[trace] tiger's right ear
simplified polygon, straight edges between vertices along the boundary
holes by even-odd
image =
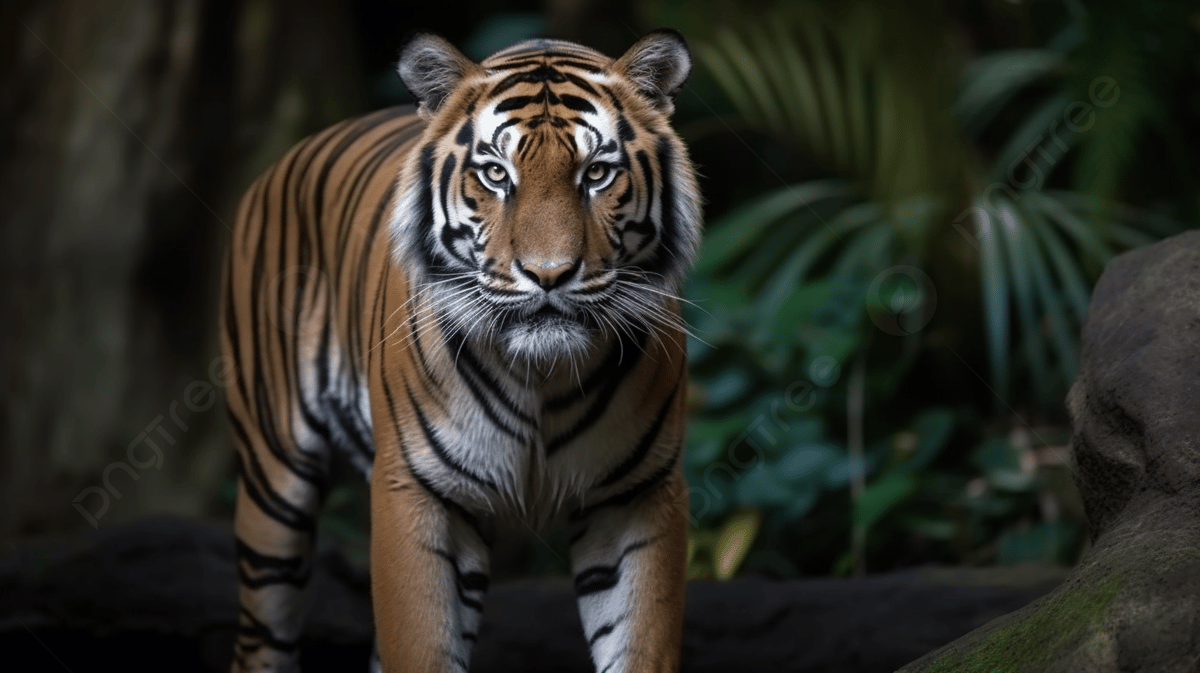
[[[445,100],[465,77],[481,69],[447,41],[439,36],[427,33],[419,33],[408,40],[401,51],[397,69],[404,86],[419,100],[418,111],[427,121],[435,114]]]

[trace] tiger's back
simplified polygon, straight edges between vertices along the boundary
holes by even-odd
[[[266,436],[294,436],[299,453],[291,457],[283,446],[269,447],[271,455],[303,475],[305,462],[322,453],[308,445],[324,442],[340,449],[367,475],[374,456],[364,372],[367,332],[362,320],[367,296],[379,292],[391,240],[386,229],[400,165],[419,137],[425,125],[411,105],[387,109],[337,124],[298,143],[250,187],[241,202],[227,260],[221,327],[222,348],[238,365],[238,383],[226,397],[238,439],[246,439],[237,422],[257,424]],[[254,475],[252,456],[245,455],[244,440],[238,444],[242,474]],[[254,500],[270,502],[262,493]]]
[[[336,125],[301,142],[253,184],[241,203],[228,259],[222,313],[222,347],[237,369],[227,397],[240,471],[236,519],[241,611],[234,670],[289,670],[295,668],[318,511],[328,489],[331,460],[340,451],[371,480],[373,597],[380,657],[387,670],[464,670],[479,626],[494,515],[516,517],[534,525],[565,518],[572,533],[572,561],[583,622],[598,669],[668,670],[677,665],[686,536],[680,471],[686,365],[675,294],[695,249],[699,220],[694,178],[682,147],[660,115],[681,80],[639,80],[664,58],[678,60],[681,39],[659,35],[616,62],[570,43],[542,42],[504,51],[476,67],[439,39],[422,36],[405,49],[400,71],[423,107],[389,109]],[[647,82],[663,89],[654,99],[633,85]]]

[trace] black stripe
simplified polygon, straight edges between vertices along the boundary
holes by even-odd
[[[577,573],[574,579],[574,585],[577,596],[581,597],[609,590],[616,586],[620,580],[620,565],[628,555],[649,545],[652,540],[644,539],[627,545],[622,551],[616,562],[607,566],[592,566]]]
[[[372,179],[386,159],[393,155],[397,149],[411,139],[411,134],[395,133],[384,133],[366,147],[355,149],[354,153],[356,161],[347,169],[346,174],[341,177],[339,187],[345,187],[347,192],[336,230],[335,274],[343,268],[350,234],[356,230],[355,215],[361,211],[361,205]],[[414,126],[404,126],[398,131],[411,130]]]
[[[629,356],[622,359],[618,367],[612,372],[586,412],[574,425],[565,432],[550,440],[546,445],[546,456],[551,456],[572,441],[589,428],[604,414],[620,385],[641,359],[644,352],[642,346],[645,340],[645,333],[639,330],[636,333],[638,340],[635,348],[628,350]]]
[[[497,104],[494,109],[495,113],[507,112],[520,109],[533,104],[543,104],[550,100],[552,96],[548,91],[544,90],[538,94],[526,96],[514,96],[506,99]]]
[[[314,532],[316,527],[314,515],[292,505],[270,489],[270,484],[253,450],[248,449],[236,453],[239,472],[242,476],[240,482],[247,494],[264,514],[287,527],[308,533]]]
[[[489,547],[494,543],[494,531],[490,525],[485,527],[480,520],[460,504],[441,492],[429,481],[417,471],[410,458],[410,454],[407,446],[399,432],[400,425],[395,406],[395,401],[388,381],[384,378],[382,383],[386,401],[393,426],[397,428],[397,438],[402,456],[409,472],[420,487],[448,510],[457,513],[470,526],[485,545]]]
[[[273,457],[299,478],[322,490],[326,480],[325,470],[308,460],[304,454],[289,455],[280,439],[267,395],[267,387],[265,381],[256,378],[254,390],[256,411],[259,417],[257,425],[264,443]]]
[[[392,174],[378,203],[372,218],[361,239],[358,261],[350,294],[353,299],[349,307],[348,323],[354,332],[360,324],[361,302],[356,300],[364,295],[369,256],[375,245],[378,231],[397,188],[397,176]],[[387,159],[393,156],[397,150],[406,145],[422,130],[420,125],[411,123],[397,129],[386,137],[392,140],[373,158],[370,168],[373,177]],[[349,359],[352,363],[361,361],[360,340],[352,337],[349,341]],[[333,273],[339,279],[346,259],[348,250],[344,247],[339,250],[336,268]],[[369,179],[348,209],[359,213],[361,200],[370,181]],[[394,166],[390,161],[387,165]]]
[[[632,126],[627,119],[625,115],[621,114],[618,119],[618,135],[621,141],[627,143],[632,141],[636,138],[636,134]]]
[[[248,621],[250,625],[239,625],[237,631],[239,640],[243,637],[249,637],[259,640],[264,645],[272,649],[287,653],[295,652],[299,645],[298,640],[286,640],[276,637],[268,626],[256,618],[243,606],[240,610],[241,616]],[[250,652],[259,648],[243,648]]]
[[[353,334],[349,340],[350,361],[356,363],[361,361],[361,339],[357,337],[358,327],[361,323],[361,301],[367,281],[368,259],[377,242],[378,233],[386,214],[391,214],[389,208],[398,186],[397,174],[390,176],[385,189],[376,207],[372,218],[361,239],[357,269],[358,273],[354,277],[351,295],[350,311],[348,323]],[[391,158],[396,151],[405,146],[421,132],[423,127],[416,123],[409,123],[395,130],[394,139],[380,156],[380,164],[385,157]],[[341,267],[345,257],[344,253],[339,258],[339,265],[335,273],[340,277]],[[357,212],[357,201],[354,207]]]
[[[619,369],[625,350],[627,346],[635,350],[644,343],[644,335],[640,335],[642,340],[636,343],[623,334],[618,337],[620,342],[611,346],[604,360],[588,374],[581,386],[573,386],[565,393],[550,399],[544,404],[544,411],[553,413],[561,411],[585,398],[588,391],[593,391],[600,387],[603,381],[614,375]]]
[[[578,61],[565,59],[552,62],[552,66],[574,68],[590,73],[588,74],[598,74],[603,72],[601,68],[597,67]]]
[[[600,639],[612,633],[616,626],[625,620],[625,615],[621,615],[621,616],[605,624],[595,631],[588,641],[589,648],[593,648]]]
[[[311,575],[311,565],[307,563],[308,558],[304,556],[288,557],[280,557],[262,554],[250,547],[239,537],[235,537],[235,543],[238,560],[238,572],[241,583],[249,588],[256,589],[269,585],[287,584],[301,588],[306,585]],[[253,570],[259,576],[251,577],[246,566]]]
[[[432,179],[435,143],[428,143],[420,149],[418,182],[417,189],[419,195],[417,201],[416,225],[410,228],[408,245],[416,248],[420,253],[424,265],[429,272],[436,273],[443,271],[445,266],[434,252],[432,238],[426,234],[433,221],[432,186]]]
[[[528,439],[502,420],[484,391],[480,389],[479,385],[471,374],[460,362],[456,368],[460,374],[460,379],[465,383],[487,417],[496,428],[505,434],[515,439],[522,440]]]
[[[658,486],[675,468],[682,450],[682,446],[677,448],[671,459],[658,470],[652,474],[645,480],[624,491],[592,505],[581,508],[571,513],[568,517],[570,521],[580,521],[588,518],[596,511],[604,508],[624,506]]]
[[[596,113],[596,109],[590,102],[583,98],[569,94],[563,93],[558,96],[563,106],[575,111],[594,114]]]
[[[474,137],[473,121],[469,120],[464,123],[464,124],[456,136],[455,141],[458,145],[464,146],[469,148],[472,145]]]
[[[314,206],[313,213],[318,221],[324,221],[324,193],[330,172],[342,155],[364,135],[377,126],[375,117],[388,116],[388,120],[413,111],[409,107],[393,107],[373,113],[362,119],[360,123],[352,125],[346,133],[333,148],[323,164],[314,183]]]
[[[587,80],[569,72],[561,72],[565,78],[577,87],[590,94],[594,95],[598,95],[596,90]]]
[[[511,70],[515,70],[544,64],[543,62],[535,58],[531,60],[524,60],[508,63],[504,63],[492,66],[487,69],[490,71],[501,72]]]
[[[651,426],[642,437],[634,451],[606,477],[597,486],[604,487],[612,485],[629,474],[642,463],[645,459],[658,436],[668,414],[671,410],[672,404],[678,390],[677,386],[671,393]]]
[[[480,485],[486,486],[494,490],[498,490],[495,483],[491,479],[475,474],[453,458],[445,446],[438,440],[432,427],[410,389],[406,386],[406,390],[420,427],[427,443],[437,458],[444,464],[459,474],[468,478]]]
[[[517,407],[516,403],[507,396],[498,381],[476,357],[470,345],[463,343],[463,337],[456,333],[446,338],[447,352],[453,355],[458,370],[465,374],[469,371],[486,387],[488,393],[503,406],[507,412],[528,426],[536,426],[537,421],[534,417]]]
[[[247,379],[242,368],[242,360],[238,324],[232,291],[233,282],[232,277],[232,251],[227,258],[226,266],[227,272],[226,282],[227,286],[227,293],[225,299],[225,325],[227,338],[229,342],[233,360],[235,364],[233,374],[236,381],[236,389],[243,404],[248,410],[250,403],[250,397],[247,387]]]
[[[456,154],[450,154],[443,163],[440,175],[441,183],[439,187],[439,205],[445,220],[440,239],[445,252],[465,265],[473,267],[473,261],[459,254],[455,244],[458,240],[474,238],[474,231],[467,225],[456,226],[451,220],[451,215],[449,207],[449,188],[452,176],[457,164],[457,158]]]
[[[565,76],[559,71],[543,63],[538,63],[537,67],[525,72],[515,73],[504,78],[488,93],[488,97],[495,97],[523,82],[527,83],[548,82],[561,83],[566,81]]]
[[[429,363],[422,344],[416,321],[417,311],[415,306],[414,310],[410,310],[408,315],[409,333],[411,340],[412,351],[416,356],[421,371],[425,379],[425,386],[427,390],[435,391],[442,393],[440,380]]]
[[[600,85],[600,87],[608,96],[615,109],[619,112],[623,112],[624,108],[619,98],[611,88],[605,85]]]
[[[486,592],[489,586],[489,579],[486,574],[479,572],[462,572],[457,565],[457,559],[447,551],[438,549],[430,549],[432,553],[446,560],[450,565],[454,573],[457,592],[461,603],[467,607],[479,611],[483,611],[483,605],[481,601],[467,596],[465,592]]]
[[[678,215],[676,211],[673,165],[674,150],[667,137],[660,137],[657,150],[662,188],[660,198],[661,221],[658,228],[659,250],[655,256],[653,262],[646,270],[666,276],[670,267],[678,262],[677,240],[679,232]]]

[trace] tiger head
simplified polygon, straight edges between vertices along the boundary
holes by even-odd
[[[445,327],[472,337],[493,340],[507,355],[543,361],[576,356],[604,338],[674,328],[679,314],[672,306],[698,250],[701,228],[700,198],[687,150],[669,124],[674,97],[690,73],[691,59],[682,37],[671,31],[651,32],[616,60],[574,43],[554,40],[526,40],[475,64],[440,37],[419,34],[402,51],[398,69],[428,126],[401,173],[392,225],[396,259],[431,295]]]

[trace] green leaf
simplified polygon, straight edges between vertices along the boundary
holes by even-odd
[[[998,154],[994,166],[989,175],[995,186],[1011,187],[1021,191],[1040,189],[1045,183],[1050,172],[1069,147],[1074,134],[1063,130],[1060,118],[1070,101],[1066,94],[1059,94],[1048,99],[1032,114],[1026,117]]]
[[[727,414],[717,418],[695,417],[689,419],[687,433],[689,440],[697,443],[715,440],[726,441],[741,432],[749,425],[753,418],[748,410],[740,410],[740,413]]]
[[[989,54],[976,59],[964,68],[960,90],[951,111],[963,126],[968,136],[974,136],[1000,111],[1011,97],[1022,88],[1060,69],[1063,63],[1063,55],[1049,50],[1037,49],[1010,49]]]
[[[854,523],[868,531],[873,525],[897,504],[907,498],[915,491],[916,481],[912,474],[901,471],[893,471],[867,486],[855,504],[853,518]]]
[[[808,49],[812,55],[811,64],[820,93],[829,137],[829,147],[836,166],[843,170],[849,170],[852,150],[846,123],[847,116],[840,86],[840,76],[832,50],[825,37],[821,25],[815,22],[802,22],[801,31],[805,35]]]
[[[857,329],[845,329],[831,328],[818,331],[807,343],[807,349],[810,360],[817,357],[828,356],[838,363],[844,362],[850,355],[858,350],[863,341],[863,333]],[[831,386],[834,382],[829,380],[814,380],[814,382],[825,387]]]
[[[828,252],[834,243],[850,232],[879,219],[884,211],[877,203],[861,203],[847,208],[834,219],[818,228],[809,239],[796,249],[788,260],[768,283],[756,305],[756,312],[760,315],[775,315],[803,279],[812,265]]]
[[[724,369],[713,378],[704,384],[705,406],[710,409],[718,409],[726,406],[745,396],[750,390],[754,381],[749,371],[740,367],[732,367]]]
[[[1021,341],[1026,358],[1031,369],[1036,392],[1045,403],[1045,395],[1049,392],[1047,358],[1040,332],[1035,292],[1026,263],[1032,253],[1028,240],[1028,234],[1019,219],[1015,205],[1003,198],[998,198],[996,211],[1001,223],[996,229],[1005,242],[1016,303],[1022,330]]]
[[[837,490],[846,488],[851,482],[851,460],[843,447],[836,458],[828,467],[825,477],[825,486],[827,490]],[[875,473],[881,462],[879,454],[868,449],[864,458],[864,474],[868,479]]]
[[[904,527],[926,538],[938,540],[951,540],[958,534],[959,524],[954,520],[930,517],[909,516],[903,520]]]
[[[1090,258],[1102,268],[1113,256],[1112,250],[1106,246],[1094,227],[1080,218],[1054,196],[1048,193],[1038,192],[1030,192],[1025,195],[1025,199],[1034,201],[1037,207],[1061,227]]]
[[[1003,226],[999,221],[996,210],[984,201],[978,201],[975,210],[978,217],[981,285],[988,350],[994,394],[1001,400],[1008,398],[1009,363],[1008,358],[1009,330],[1008,281],[1004,268],[1004,256],[1003,235],[998,229]]]
[[[801,518],[810,512],[816,504],[821,492],[820,484],[813,482],[806,482],[794,485],[791,498],[781,509],[779,515],[784,521],[792,522]]]
[[[979,445],[972,453],[972,463],[981,469],[985,474],[1001,470],[1020,470],[1017,455],[1006,437],[990,437]]]
[[[780,308],[773,320],[765,322],[771,328],[766,341],[793,343],[798,323],[814,323],[817,319],[817,315],[831,299],[834,286],[829,280],[823,279],[800,284]]]
[[[709,436],[702,439],[689,438],[687,450],[685,452],[685,460],[689,465],[706,466],[719,458],[725,445],[723,438]]]
[[[1086,317],[1090,294],[1082,272],[1074,258],[1069,252],[1056,231],[1034,206],[1027,210],[1029,217],[1029,223],[1045,246],[1051,263],[1061,284],[1078,324],[1082,325]]]
[[[734,55],[727,55],[722,49],[702,43],[696,45],[696,53],[700,62],[704,64],[729,99],[742,114],[752,119],[761,119],[761,115],[754,109],[754,102],[746,86],[742,81],[736,68]],[[718,34],[718,45],[724,46],[721,36]]]
[[[724,581],[733,577],[749,552],[761,526],[762,520],[762,512],[755,509],[739,509],[730,514],[719,530],[714,551],[714,570],[716,579]]]
[[[916,433],[918,440],[917,447],[911,456],[904,461],[900,467],[914,473],[923,470],[944,448],[953,430],[955,422],[955,415],[951,410],[938,408],[923,412],[913,423],[913,429]]]
[[[986,478],[989,485],[999,490],[1020,493],[1031,491],[1036,483],[1033,476],[1019,469],[1000,469],[988,473]]]
[[[819,157],[829,156],[828,141],[830,137],[821,107],[821,101],[808,60],[802,55],[802,51],[788,21],[770,21],[769,26],[779,47],[778,60],[785,68],[792,93],[789,106],[792,132],[796,137],[805,139],[815,155]]]
[[[1109,233],[1112,239],[1127,248],[1134,248],[1154,243],[1158,238],[1120,222],[1113,222],[1109,224]]]
[[[775,465],[775,469],[781,478],[790,483],[803,483],[815,480],[819,483],[824,482],[826,469],[837,459],[839,452],[835,447],[825,444],[809,444],[795,447],[787,451]]]
[[[886,267],[886,256],[892,246],[895,236],[895,228],[889,220],[879,220],[858,231],[850,242],[839,254],[834,268],[829,275],[836,282],[852,275],[857,275],[869,277],[882,268]]]
[[[1058,291],[1051,280],[1046,260],[1037,244],[1036,228],[1027,226],[1025,231],[1027,240],[1025,258],[1038,292],[1042,315],[1050,325],[1051,336],[1061,368],[1064,387],[1069,387],[1076,377],[1079,361],[1077,333],[1070,325],[1066,315],[1066,311],[1059,300]]]
[[[754,111],[750,116],[756,116],[769,128],[777,131],[783,128],[781,107],[773,97],[763,75],[763,69],[740,35],[733,31],[723,31],[717,36],[718,42],[730,59],[731,63],[744,85],[746,112]]]
[[[741,256],[755,245],[767,227],[791,213],[805,209],[812,204],[823,199],[848,196],[851,192],[850,186],[843,180],[818,180],[784,187],[761,197],[709,224],[696,270],[698,274],[710,273]]]
[[[773,466],[760,464],[750,469],[740,472],[733,487],[734,494],[740,504],[759,507],[778,507],[786,505],[793,499],[795,490],[791,485],[779,478]]]
[[[789,253],[807,237],[812,228],[820,222],[821,217],[814,207],[794,211],[776,222],[764,232],[754,246],[749,249],[734,264],[728,265],[722,276],[732,282],[756,290],[764,284],[787,257]],[[837,204],[832,199],[817,203],[824,210],[830,210],[829,206],[834,206],[833,212],[836,212]]]

